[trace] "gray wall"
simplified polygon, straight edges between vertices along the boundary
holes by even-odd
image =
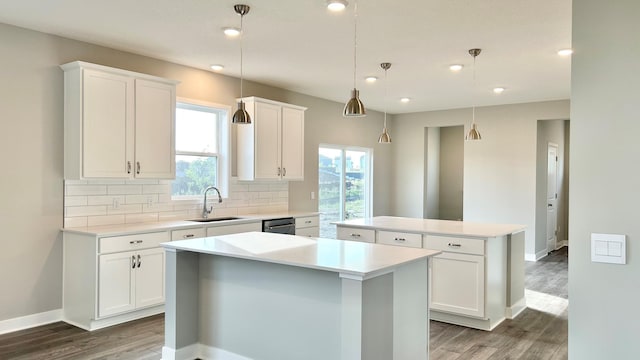
[[[439,199],[440,187],[440,127],[429,127],[424,129],[425,135],[424,159],[426,163],[424,167],[425,171],[424,177],[425,179],[425,198],[423,199],[424,207],[424,218],[438,219],[440,215],[439,213],[440,209]],[[402,181],[402,176],[398,173],[398,181]]]
[[[536,244],[535,249],[539,256],[556,249],[547,249],[546,237],[547,215],[547,201],[546,197],[547,191],[547,167],[548,143],[554,143],[558,145],[557,194],[558,194],[557,205],[557,228],[558,232],[557,236],[558,246],[562,240],[568,240],[568,187],[567,183],[568,169],[567,161],[569,144],[567,141],[565,132],[569,131],[569,120],[546,120],[538,122],[537,156],[536,193]]]
[[[537,120],[569,118],[569,100],[543,102],[485,107],[476,108],[476,122],[482,137],[482,141],[465,141],[464,146],[463,216],[465,221],[526,224],[525,254],[535,254],[535,217]],[[396,115],[393,124],[395,138],[393,151],[394,179],[392,192],[394,196],[391,210],[394,215],[402,216],[423,217],[424,181],[424,137],[421,128],[464,125],[467,132],[471,116],[471,109],[448,110]]]
[[[464,126],[450,126],[440,128],[440,168],[439,219],[448,220],[463,220],[463,201],[464,157]]]
[[[640,172],[640,148],[637,135],[640,131],[640,123],[638,114],[640,73],[636,70],[640,58],[639,23],[640,2],[636,0],[620,0],[607,2],[599,0],[573,1],[573,35],[572,46],[575,50],[572,61],[571,148],[569,218],[569,289],[570,299],[569,326],[569,358],[574,360],[619,359],[637,359],[640,353],[640,306],[640,260],[640,227],[638,219]],[[590,233],[627,234],[627,265],[620,265],[590,262]]]
[[[0,94],[3,101],[0,111],[1,124],[0,143],[4,169],[0,189],[0,226],[4,232],[0,245],[0,289],[0,321],[61,308],[62,241],[59,230],[63,219],[63,74],[58,65],[71,61],[81,60],[182,81],[177,88],[177,96],[235,106],[235,97],[239,94],[239,81],[234,78],[89,44],[0,24],[0,41],[3,49],[0,58],[0,77],[3,81]],[[346,119],[341,116],[342,104],[332,102],[250,82],[246,82],[245,95],[253,95],[296,104],[308,107],[305,126],[305,182],[290,183],[289,209],[317,210],[316,200],[310,200],[310,191],[317,191],[317,146],[320,142],[355,145],[374,148],[374,190],[375,194],[374,214],[388,213],[389,200],[391,147],[378,145],[377,140],[383,121],[381,113],[369,110],[369,115],[362,119]],[[349,94],[348,85],[345,89],[345,100]]]

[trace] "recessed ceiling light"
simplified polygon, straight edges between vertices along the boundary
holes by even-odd
[[[458,64],[453,64],[449,66],[449,69],[454,72],[458,72],[458,71],[462,70],[463,66],[464,65]]]
[[[232,27],[227,27],[223,28],[223,31],[226,36],[233,37],[240,35],[240,29]]]
[[[404,97],[399,100],[403,103],[406,103],[410,102],[411,99],[407,97]]]
[[[375,76],[369,76],[365,78],[366,82],[370,83],[374,83],[379,79]]]
[[[493,89],[493,92],[497,94],[500,94],[505,91],[505,88],[503,87],[497,87]]]
[[[214,71],[219,72],[217,71],[222,71],[224,68],[224,66],[219,64],[214,64],[209,67]]]
[[[344,0],[327,0],[327,7],[330,11],[335,12],[343,11],[346,7],[348,4],[348,2]]]
[[[565,49],[562,49],[557,52],[558,55],[563,56],[568,56],[572,54],[573,53],[573,49],[569,48]]]

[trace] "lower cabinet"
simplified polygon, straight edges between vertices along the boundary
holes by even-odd
[[[227,225],[215,226],[208,227],[206,230],[206,236],[216,236],[247,232],[255,231],[260,232],[262,231],[262,225],[261,220],[257,222],[248,223]]]
[[[99,255],[98,304],[98,317],[103,317],[155,305],[163,304],[165,300],[164,276],[165,262],[165,256],[163,248],[144,249],[145,250]]]
[[[295,235],[311,237],[319,237],[319,215],[313,215],[315,216],[297,217],[295,220]]]
[[[163,312],[165,297],[165,253],[160,243],[170,241],[169,231],[162,231],[120,236],[109,236],[105,237],[64,231],[63,237],[63,320],[69,323],[87,330],[93,330]]]
[[[430,309],[438,310],[465,315],[479,317],[485,317],[485,289],[484,256],[445,252],[434,257],[431,262],[431,277],[430,282],[431,286]]]
[[[337,239],[342,240],[348,240],[365,242],[374,243],[376,238],[376,230],[345,226],[337,226]]]

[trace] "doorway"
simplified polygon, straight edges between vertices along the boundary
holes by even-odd
[[[372,181],[372,149],[324,144],[319,147],[318,196],[318,209],[320,213],[320,237],[327,238],[336,238],[336,226],[330,223],[337,221],[370,217],[372,205],[371,197]]]

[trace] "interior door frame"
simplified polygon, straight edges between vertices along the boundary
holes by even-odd
[[[552,142],[548,142],[547,147],[547,178],[545,202],[547,203],[547,218],[546,235],[545,239],[546,241],[547,253],[556,250],[558,242],[557,235],[558,231],[558,164],[559,166],[558,157],[559,145]],[[555,182],[554,197],[550,203],[549,192],[549,154],[551,149],[555,149]],[[549,208],[554,209],[555,225],[553,229],[553,236],[550,236],[549,231]]]

